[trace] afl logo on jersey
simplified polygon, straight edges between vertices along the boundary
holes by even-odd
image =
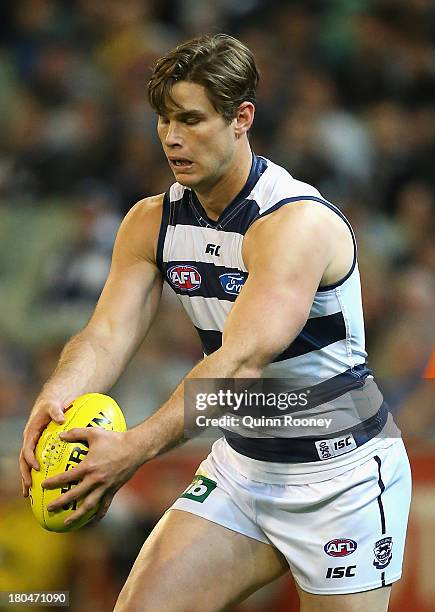
[[[233,295],[238,295],[242,289],[245,279],[241,274],[237,273],[227,273],[219,276],[220,282],[222,287],[226,293]]]
[[[324,545],[324,550],[327,555],[334,557],[343,557],[352,554],[357,548],[357,542],[351,539],[345,538],[338,538],[330,541]]]
[[[199,272],[195,267],[187,265],[176,265],[171,267],[167,271],[167,277],[172,284],[179,289],[187,291],[193,291],[199,288],[201,285],[202,280]]]

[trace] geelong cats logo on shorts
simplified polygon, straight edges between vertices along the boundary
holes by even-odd
[[[184,265],[176,265],[170,267],[167,271],[167,277],[173,285],[179,289],[189,291],[193,291],[199,288],[202,280],[199,271],[194,266]]]
[[[372,564],[378,569],[382,569],[386,567],[390,562],[392,557],[392,537],[386,537],[382,539],[377,541],[374,548],[374,552],[375,558]]]

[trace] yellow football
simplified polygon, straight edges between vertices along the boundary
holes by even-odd
[[[78,465],[86,456],[89,450],[87,442],[70,442],[62,441],[59,437],[59,433],[76,428],[93,427],[101,427],[107,430],[118,431],[126,431],[126,423],[121,409],[113,398],[99,393],[89,393],[76,398],[65,411],[65,421],[61,425],[51,421],[43,432],[36,447],[35,454],[40,466],[40,471],[31,469],[32,483],[29,494],[33,514],[41,526],[49,531],[64,532],[78,529],[87,523],[94,515],[98,511],[98,507],[89,510],[78,523],[72,526],[64,526],[64,520],[81,505],[81,500],[75,501],[61,509],[51,512],[46,509],[48,505],[78,483],[68,483],[65,487],[50,490],[42,488],[41,483],[51,477],[72,469]]]

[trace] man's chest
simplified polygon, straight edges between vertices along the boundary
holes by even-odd
[[[177,225],[172,227],[166,236],[163,254],[165,270],[165,279],[177,294],[192,297],[214,298],[233,302],[239,294],[248,274],[242,258],[243,235],[235,232],[225,232],[210,228],[204,228],[185,225]]]

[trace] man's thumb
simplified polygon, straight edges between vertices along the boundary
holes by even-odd
[[[62,410],[60,409],[56,409],[56,410],[52,415],[52,421],[53,419],[56,423],[60,424],[64,423],[65,419],[65,416]]]

